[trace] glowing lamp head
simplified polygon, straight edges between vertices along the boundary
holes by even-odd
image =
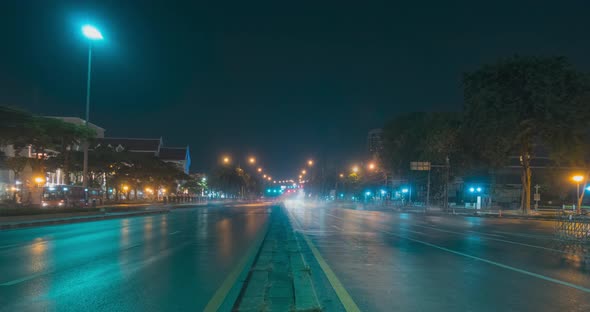
[[[102,40],[104,39],[100,31],[95,27],[91,25],[84,25],[82,28],[82,32],[86,38],[90,39],[91,40]]]
[[[580,175],[576,175],[572,177],[573,181],[578,182],[580,182],[584,180],[584,177]]]
[[[45,181],[44,178],[40,177],[35,177],[34,180],[37,184],[40,184],[44,182]]]

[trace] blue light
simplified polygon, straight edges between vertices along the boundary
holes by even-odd
[[[404,188],[403,190],[402,188],[402,193],[407,193],[410,191],[406,188]]]
[[[369,192],[368,190],[365,194],[366,196],[370,196],[371,194],[370,190]]]
[[[385,190],[381,190],[381,194],[384,195],[386,194],[386,191]]]
[[[482,190],[482,188],[481,187],[477,187],[476,191],[477,189],[477,192],[481,192]]]
[[[590,186],[589,186],[585,188],[587,189],[586,190],[590,191]]]
[[[49,187],[50,192],[51,191],[55,190],[55,188],[53,187]]]
[[[64,186],[63,191],[67,191],[70,189],[66,187],[65,188]],[[112,190],[111,191],[112,193]]]
[[[82,27],[82,31],[84,35],[84,36],[91,40],[102,40],[103,38],[102,34],[100,32],[96,27],[89,25],[85,25]]]
[[[276,193],[276,190],[273,190],[273,193]]]
[[[469,192],[471,192],[471,193],[475,192],[475,188],[471,187],[470,189],[469,187]]]
[[[267,192],[270,193],[271,191],[271,189],[267,189]]]

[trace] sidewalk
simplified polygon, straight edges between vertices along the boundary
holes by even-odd
[[[54,213],[30,215],[10,216],[0,217],[0,230],[59,224],[85,222],[146,215],[167,213],[172,209],[187,207],[206,206],[207,202],[191,203],[165,204],[161,203],[127,204],[108,205],[100,206],[92,211],[84,212]]]

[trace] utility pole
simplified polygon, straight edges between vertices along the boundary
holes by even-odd
[[[425,208],[425,212],[427,211],[429,207],[430,193],[430,182],[431,170],[428,170],[427,181],[427,195]]]
[[[534,186],[535,190],[534,199],[535,203],[534,208],[536,210],[538,210],[539,206],[538,204],[540,200],[540,195],[539,191],[540,185],[538,185],[538,184]]]

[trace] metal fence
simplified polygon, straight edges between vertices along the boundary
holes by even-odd
[[[590,219],[586,216],[570,214],[561,214],[557,217],[556,226],[556,233],[559,239],[569,241],[576,241],[580,242],[589,243],[590,241]]]

